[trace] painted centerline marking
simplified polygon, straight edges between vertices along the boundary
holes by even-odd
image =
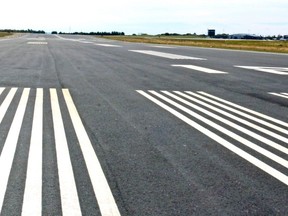
[[[206,60],[206,59],[194,57],[187,56],[174,54],[161,52],[148,50],[129,50],[129,51],[143,54],[155,56],[164,58],[173,59],[181,59],[198,60]]]
[[[280,67],[271,67],[255,66],[239,66],[235,65],[234,67],[242,68],[250,70],[254,70],[262,72],[274,74],[281,75],[288,75],[288,68]]]
[[[189,69],[198,71],[211,74],[227,74],[227,72],[225,72],[217,70],[207,68],[191,65],[172,65],[170,66],[177,67],[181,67]]]
[[[98,46],[109,47],[120,47],[122,46],[110,44],[94,44]]]
[[[45,45],[49,43],[47,42],[42,42],[37,41],[33,42],[27,42],[27,44],[34,45]]]
[[[79,41],[80,43],[89,44],[91,44],[95,42],[85,41]]]
[[[168,49],[172,49],[175,47],[168,46],[154,45],[152,46],[148,46],[150,47],[159,48]]]

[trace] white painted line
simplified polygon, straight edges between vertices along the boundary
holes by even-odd
[[[234,67],[244,68],[245,69],[254,70],[267,73],[282,75],[288,75],[288,68],[276,67],[269,67],[253,66],[237,66],[235,65]]]
[[[63,216],[78,215],[82,215],[79,202],[73,170],[71,162],[66,136],[60,109],[56,89],[50,89],[51,103],[53,121],[55,138],[56,151],[58,167],[59,181],[62,209]]]
[[[151,55],[164,58],[173,59],[182,59],[199,60],[205,60],[207,59],[193,57],[180,55],[173,54],[160,52],[156,51],[144,50],[130,50],[128,51],[134,52],[150,55]]]
[[[11,39],[0,39],[0,42],[7,41],[13,40]]]
[[[280,97],[287,98],[288,100],[288,96],[284,93],[280,93],[282,94],[270,92],[269,94],[274,95]]]
[[[118,45],[107,44],[94,44],[98,46],[109,47],[122,47]]]
[[[288,93],[282,93],[280,94],[287,95],[288,97]]]
[[[287,154],[288,154],[288,149],[276,143],[245,128],[217,115],[189,102],[166,91],[162,92],[177,100],[209,116],[210,116],[215,119],[248,135],[253,138],[257,139],[265,144],[270,146],[278,150]],[[241,119],[228,113],[203,102],[193,98],[187,95],[177,91],[174,92],[190,100],[200,104],[206,107],[222,114],[240,122],[241,123],[245,124],[249,124],[249,121],[248,123]],[[258,145],[255,148],[255,144],[247,140],[240,137],[236,134],[230,132],[223,128],[220,128],[219,132],[220,131],[224,133],[226,130],[225,134],[226,134],[234,139],[236,139],[241,142],[245,145],[259,152],[263,152],[267,150],[265,150],[259,149]],[[285,163],[287,162],[280,162],[281,165],[286,164],[288,169],[288,164]],[[210,122],[206,123],[211,126],[215,123],[208,123]],[[264,156],[270,155],[270,153],[265,153]],[[281,159],[277,159],[277,161],[275,160],[276,162],[281,161]],[[254,124],[250,126],[253,128]],[[275,156],[271,157],[276,158],[279,156],[273,157]],[[213,127],[217,129],[217,128],[213,126]],[[258,127],[257,125],[254,126]]]
[[[68,41],[79,42],[82,40],[86,40],[84,39],[77,39],[65,38],[58,35],[53,35],[56,37],[62,40]]]
[[[169,49],[173,49],[174,47],[165,46],[157,45],[153,45],[155,46],[150,46],[148,47],[160,48]]]
[[[24,115],[26,108],[27,103],[30,90],[31,89],[24,89],[19,104],[9,131],[1,153],[0,160],[0,176],[1,174],[0,183],[0,212],[1,212],[6,191],[9,177],[12,166],[15,153],[22,123],[23,121]]]
[[[5,89],[6,88],[1,87],[0,90],[0,96],[2,94]]]
[[[38,41],[36,40],[40,41],[44,41],[47,40],[43,37],[38,37],[40,38],[26,38],[26,40],[35,40]]]
[[[69,90],[65,89],[64,88],[63,92],[66,103],[72,120],[73,125],[75,129],[80,146],[84,157],[89,174],[98,203],[102,216],[120,216],[120,214],[110,188],[107,181],[100,164],[87,133],[84,127],[78,112],[70,94]]]
[[[285,134],[288,134],[288,130],[282,128],[265,121],[252,116],[248,114],[244,113],[240,111],[214,101],[204,97],[188,91],[187,93],[194,96],[202,99],[203,100],[207,101],[220,107],[230,111],[247,118],[261,124],[271,128]],[[288,139],[284,137],[266,129],[244,120],[239,120],[241,119],[237,118],[238,121],[241,121],[241,123],[245,124],[250,127],[255,129],[270,136],[282,141],[288,143]]]
[[[17,88],[12,88],[9,92],[5,99],[1,105],[0,108],[0,124],[2,121],[4,116],[7,111],[10,104],[17,90]],[[4,89],[5,88],[1,88],[1,95],[2,93]]]
[[[275,178],[287,185],[288,185],[288,176],[282,173],[265,163],[234,145],[216,134],[197,123],[193,121],[177,111],[171,108],[157,99],[156,99],[143,91],[138,90],[137,92],[153,102],[164,109],[183,121],[199,131],[212,139],[217,142],[224,147],[228,149],[257,167]]]
[[[225,72],[217,70],[207,68],[191,65],[171,65],[171,66],[176,67],[180,67],[187,68],[189,69],[198,71],[211,74],[227,74],[227,72]]]
[[[32,45],[46,45],[49,43],[47,42],[27,42],[27,44]]]
[[[198,91],[198,93],[214,99],[221,102],[229,105],[244,111],[248,112],[252,114],[260,117],[273,122],[283,126],[288,127],[288,123],[282,121],[271,117],[258,112],[252,110],[236,104],[225,100],[220,98],[204,92],[200,91]],[[278,130],[281,130],[281,128],[277,126]]]
[[[31,136],[30,147],[28,161],[25,189],[22,210],[22,216],[36,216],[42,214],[42,148],[43,142],[42,138],[43,130],[43,89],[37,89],[33,120]]]
[[[80,43],[89,44],[91,44],[95,42],[85,41],[79,41]]]

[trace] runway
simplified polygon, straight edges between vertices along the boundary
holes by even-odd
[[[287,54],[278,54],[244,51],[120,42],[96,37],[68,35],[46,35],[28,34],[18,38],[0,39],[0,207],[1,215],[197,215],[284,215],[288,213],[287,201],[288,189],[288,95],[287,91],[288,77]]]

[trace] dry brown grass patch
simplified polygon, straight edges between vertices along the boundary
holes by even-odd
[[[153,36],[149,37],[137,36],[108,36],[104,38],[129,42],[146,43],[159,44],[174,45],[189,46],[202,47],[215,48],[232,49],[243,50],[258,51],[269,52],[284,53],[288,53],[288,41],[276,41],[242,40],[222,40],[204,39],[186,38],[164,37],[159,37]]]

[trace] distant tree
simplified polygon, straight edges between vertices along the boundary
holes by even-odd
[[[222,33],[224,34],[218,34],[215,36],[213,37],[216,38],[227,39],[230,37],[228,36],[230,35],[226,34]]]
[[[58,34],[58,32],[56,31],[52,31],[52,34]]]

